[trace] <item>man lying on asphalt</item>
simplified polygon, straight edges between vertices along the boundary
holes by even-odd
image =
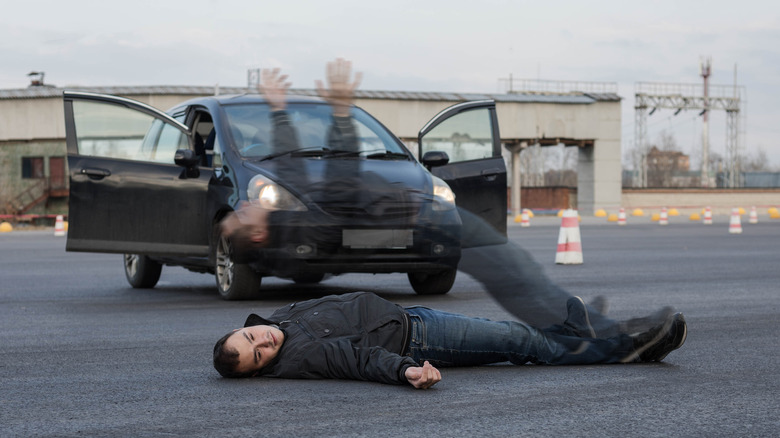
[[[521,322],[488,320],[449,313],[419,306],[404,308],[367,292],[356,292],[294,303],[277,310],[267,320],[251,313],[242,329],[237,329],[225,335],[216,343],[213,353],[213,365],[223,377],[329,378],[362,380],[393,384],[410,384],[416,388],[428,388],[441,380],[440,367],[475,366],[509,361],[517,366],[528,363],[556,365],[629,363],[661,361],[672,351],[681,347],[686,339],[687,327],[682,313],[673,314],[660,325],[635,335],[620,334],[609,338],[597,338],[591,325],[587,308],[581,299],[574,297],[567,302],[568,316],[564,323],[541,330]]]

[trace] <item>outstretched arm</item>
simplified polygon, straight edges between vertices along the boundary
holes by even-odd
[[[322,81],[316,81],[316,87],[319,95],[331,105],[333,116],[333,123],[328,133],[328,147],[333,150],[359,152],[360,148],[356,129],[351,120],[350,113],[354,98],[354,92],[361,82],[362,74],[357,71],[353,81],[351,62],[343,59],[339,58],[327,64],[327,78],[328,88],[324,87]]]
[[[289,117],[285,111],[287,104],[287,92],[291,85],[288,80],[288,76],[280,74],[280,69],[276,68],[272,69],[263,69],[261,76],[261,82],[258,86],[259,93],[263,94],[271,110],[271,117],[273,126],[272,135],[273,154],[280,153],[296,150],[300,148],[297,133],[291,122]]]
[[[288,352],[286,359],[286,366],[280,368],[278,374],[271,377],[316,379],[323,378],[348,379],[370,381],[391,384],[415,384],[408,379],[407,368],[420,368],[412,358],[391,352],[381,347],[358,347],[346,339],[340,339],[333,342],[313,342],[302,348],[297,349],[292,355]],[[414,377],[415,381],[422,380],[422,376]]]

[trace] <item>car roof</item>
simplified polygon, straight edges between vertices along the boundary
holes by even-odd
[[[224,105],[243,104],[266,104],[267,102],[263,95],[257,94],[233,94],[229,95],[223,95],[200,97],[188,100],[177,105],[175,108],[181,108],[182,106],[199,105],[211,106],[215,104],[220,106]],[[287,103],[325,103],[324,99],[318,97],[298,95],[287,95]]]

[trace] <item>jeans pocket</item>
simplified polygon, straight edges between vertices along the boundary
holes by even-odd
[[[410,315],[411,325],[411,336],[410,345],[417,348],[425,348],[425,326],[422,321],[420,317],[416,315]]]

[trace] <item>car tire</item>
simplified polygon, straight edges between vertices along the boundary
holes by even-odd
[[[437,295],[446,294],[453,286],[457,273],[457,269],[448,269],[435,273],[408,273],[407,275],[410,283],[415,292],[420,295]]]
[[[292,280],[297,284],[317,284],[321,282],[325,277],[325,273],[309,273],[307,274],[298,274],[291,277]]]
[[[152,260],[148,257],[144,255],[134,254],[124,254],[124,268],[127,280],[133,288],[153,288],[157,283],[161,275],[162,265]]]
[[[233,258],[233,249],[229,239],[219,234],[215,244],[215,275],[218,291],[221,297],[226,300],[242,300],[251,299],[256,297],[260,289],[262,277],[247,264],[234,263]]]

